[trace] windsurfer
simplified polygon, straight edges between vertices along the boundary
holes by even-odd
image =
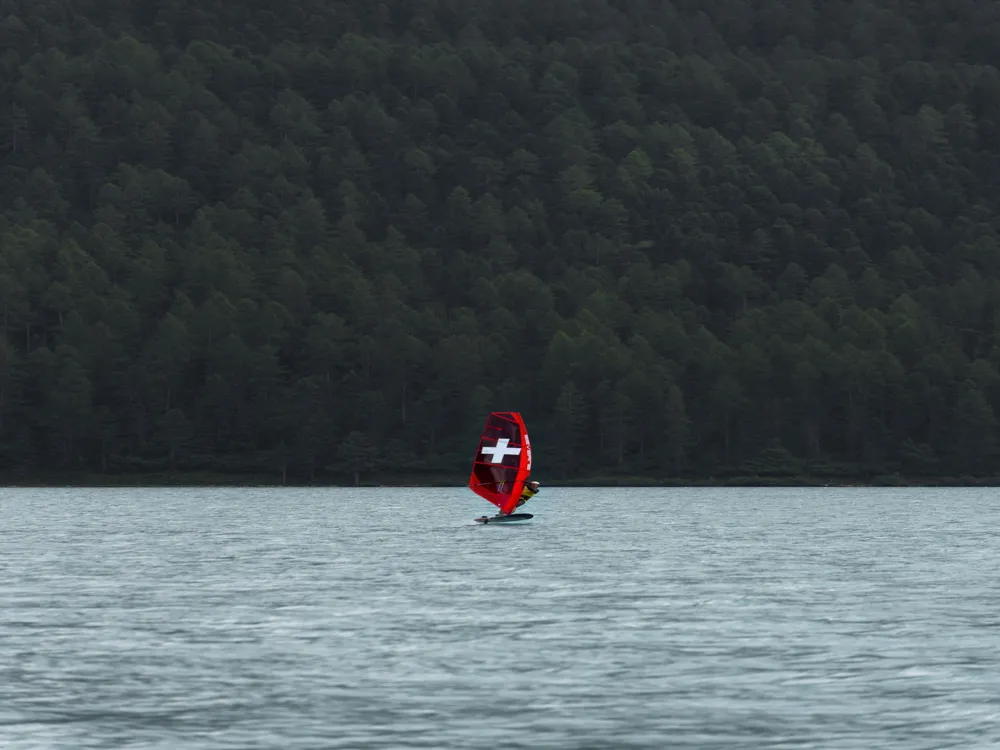
[[[535,481],[531,481],[525,485],[516,506],[519,507],[523,505],[539,491],[539,482]]]
[[[522,491],[515,508],[519,508],[540,491],[539,482],[535,481],[532,481],[525,484]],[[498,515],[510,515],[510,513],[504,513],[501,511]]]

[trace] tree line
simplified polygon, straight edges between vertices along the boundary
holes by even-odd
[[[918,0],[902,8],[893,2],[562,0],[289,1],[282,4],[173,0],[150,3],[5,0],[0,15],[0,305],[0,471],[8,477],[68,471],[119,474],[154,471],[269,472],[288,481],[349,481],[352,476],[463,476],[488,410],[521,410],[532,436],[537,476],[555,480],[601,476],[695,479],[732,476],[992,476],[998,455],[1000,250],[996,175],[1000,169],[1000,12],[994,4]]]

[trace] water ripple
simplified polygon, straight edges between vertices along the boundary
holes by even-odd
[[[417,490],[278,490],[274,489],[72,490],[0,490],[0,745],[8,750],[47,748],[363,749],[410,748],[814,748],[826,750],[985,748],[1000,745],[1000,633],[997,529],[1000,513],[991,490],[760,489],[647,490],[550,489],[533,501],[534,524],[516,527],[479,527],[470,522],[484,508],[465,490]]]

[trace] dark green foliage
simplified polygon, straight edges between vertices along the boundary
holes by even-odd
[[[487,410],[519,409],[533,432],[538,476],[569,479],[590,475],[696,479],[740,475],[947,476],[996,474],[1000,396],[1000,192],[999,15],[989,3],[777,3],[477,1],[456,3],[291,0],[283,4],[174,0],[151,4],[6,1],[0,13],[0,469],[9,475],[63,470],[269,472],[288,481],[464,471]]]

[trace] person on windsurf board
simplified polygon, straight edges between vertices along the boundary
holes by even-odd
[[[525,484],[522,491],[515,508],[519,508],[523,505],[536,494],[539,492],[540,486],[538,481],[532,481]]]
[[[536,494],[540,491],[540,485],[538,481],[530,481],[523,487],[520,499],[519,499],[516,507],[519,507],[523,505]]]

